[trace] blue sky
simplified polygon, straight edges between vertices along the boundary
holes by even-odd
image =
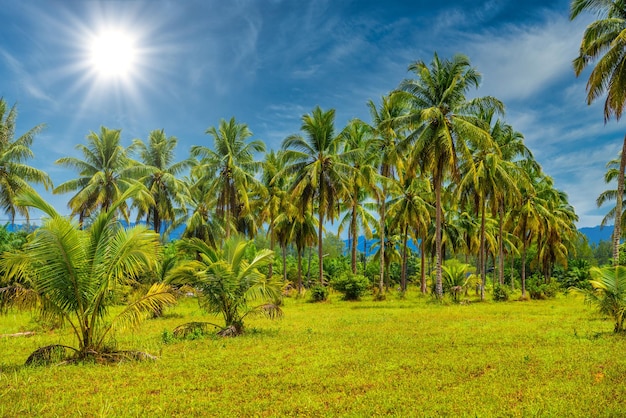
[[[19,108],[18,134],[42,122],[47,128],[34,140],[35,166],[48,172],[56,186],[78,174],[54,163],[60,156],[80,156],[74,147],[102,125],[122,129],[123,144],[129,145],[133,138],[146,139],[151,130],[162,129],[179,139],[179,157],[185,157],[193,144],[213,145],[204,130],[234,116],[237,120],[248,124],[255,137],[266,142],[268,149],[278,149],[283,138],[299,130],[301,116],[317,106],[337,109],[337,131],[355,116],[369,121],[366,101],[378,101],[408,76],[407,65],[417,60],[430,61],[435,51],[445,59],[456,53],[465,53],[483,76],[482,86],[471,95],[494,95],[506,103],[506,121],[525,136],[527,144],[559,189],[566,191],[580,218],[579,226],[597,226],[606,210],[596,208],[595,199],[606,186],[603,181],[606,162],[617,156],[626,128],[622,122],[603,123],[602,101],[588,107],[585,100],[586,73],[577,80],[570,65],[577,52],[582,32],[594,16],[583,16],[571,23],[568,18],[569,0],[541,1],[388,1],[191,0],[110,1],[0,0],[0,95]],[[102,77],[87,63],[90,40],[103,30],[125,30],[135,38],[136,61],[131,74],[123,78]],[[64,214],[70,196],[41,193]]]

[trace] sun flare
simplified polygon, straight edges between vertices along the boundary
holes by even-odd
[[[137,51],[133,37],[127,33],[120,31],[107,31],[99,34],[93,38],[89,48],[90,54],[90,63],[92,67],[99,76],[108,77],[127,77],[132,71],[136,62]]]

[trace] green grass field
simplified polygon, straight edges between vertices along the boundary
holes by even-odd
[[[159,356],[158,361],[130,362],[108,365],[87,364],[40,367],[21,366],[34,349],[52,343],[73,344],[68,330],[42,332],[29,314],[15,313],[0,317],[0,335],[33,329],[39,331],[34,337],[0,337],[0,416],[423,416],[626,416],[626,338],[612,334],[612,322],[597,317],[580,299],[570,295],[543,301],[441,305],[411,293],[404,301],[391,296],[385,301],[343,302],[334,294],[330,302],[314,304],[292,299],[286,300],[284,318],[274,323],[259,317],[248,322],[248,334],[235,338],[211,338],[163,343],[162,332],[187,321],[212,320],[201,312],[193,300],[184,300],[163,318],[145,321],[139,328],[116,337],[119,348],[144,350]]]

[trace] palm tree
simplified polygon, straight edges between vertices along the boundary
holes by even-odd
[[[527,171],[527,176],[530,180],[530,184],[520,187],[521,198],[509,214],[509,225],[511,225],[511,229],[520,240],[522,245],[521,258],[522,269],[521,273],[522,289],[522,297],[526,297],[526,262],[527,250],[533,242],[545,232],[546,228],[546,222],[553,217],[552,211],[553,207],[551,202],[558,198],[558,191],[554,189],[552,179],[540,172],[535,171],[532,167],[524,167]]]
[[[298,288],[299,293],[303,293],[302,266],[302,257],[306,248],[311,247],[315,244],[318,238],[316,234],[317,221],[314,216],[313,213],[309,212],[302,214],[295,210],[292,210],[292,218],[290,222],[291,226],[290,231],[290,238],[295,243],[297,254]]]
[[[43,129],[44,125],[38,125],[30,129],[18,138],[14,138],[17,118],[17,110],[15,105],[9,109],[5,100],[0,97],[0,168],[0,206],[10,217],[12,225],[14,223],[16,214],[20,214],[28,219],[28,209],[16,205],[16,196],[25,190],[32,190],[29,182],[42,184],[47,190],[52,187],[52,182],[47,174],[24,163],[34,156],[31,147],[35,136]]]
[[[266,154],[263,163],[263,170],[261,178],[261,183],[263,186],[262,201],[261,218],[268,223],[268,229],[267,234],[270,239],[270,249],[274,252],[276,241],[275,224],[278,216],[283,212],[285,212],[288,205],[288,195],[287,191],[289,179],[286,176],[276,175],[284,170],[284,159],[281,152],[276,153],[272,150]],[[271,277],[273,273],[273,265],[269,264],[269,276]]]
[[[487,208],[493,217],[502,209],[505,201],[511,196],[519,193],[516,184],[516,179],[520,177],[517,167],[513,162],[503,160],[498,148],[485,148],[472,150],[473,158],[465,161],[461,168],[463,176],[459,185],[459,190],[465,197],[476,204],[475,210],[479,213],[480,221],[478,263],[479,270],[482,281],[481,292],[481,300],[484,300],[484,288],[486,284],[486,240],[485,231],[487,216]]]
[[[346,213],[339,226],[337,233],[341,233],[346,225],[348,226],[349,237],[351,249],[351,266],[353,275],[357,273],[357,247],[360,228],[364,231],[366,240],[372,237],[371,225],[376,222],[370,211],[371,207],[366,201],[372,194],[376,195],[378,191],[377,185],[376,164],[378,156],[373,145],[372,131],[370,126],[357,119],[349,122],[341,134],[344,138],[346,151],[359,151],[354,154],[352,164],[354,168],[350,182],[351,193],[345,203]]]
[[[284,140],[282,145],[287,165],[281,174],[295,175],[290,191],[299,203],[302,213],[304,213],[315,204],[318,210],[318,240],[319,282],[323,284],[323,265],[322,234],[325,220],[332,220],[338,215],[340,198],[347,195],[348,174],[352,170],[347,161],[353,151],[342,152],[341,146],[342,136],[335,136],[334,129],[335,109],[324,111],[319,107],[315,107],[311,114],[303,115],[301,129],[306,136],[295,134],[288,137]]]
[[[79,173],[79,177],[65,182],[56,187],[53,192],[55,193],[77,192],[69,201],[68,205],[74,215],[79,215],[79,225],[83,225],[85,219],[93,215],[99,210],[107,211],[129,187],[133,180],[148,173],[146,169],[134,163],[128,156],[128,150],[123,147],[120,142],[121,130],[109,129],[103,126],[98,134],[92,131],[87,137],[87,145],[80,144],[75,147],[83,153],[84,160],[74,157],[65,157],[57,160],[56,164],[76,169]],[[128,206],[123,202],[116,206],[119,214],[128,220]]]
[[[217,199],[215,195],[211,193],[211,184],[193,175],[184,181],[189,192],[189,201],[188,205],[191,213],[181,213],[170,227],[171,231],[184,223],[185,227],[182,238],[197,238],[202,240],[215,248],[220,240],[224,235],[224,227],[222,222],[214,216]]]
[[[610,316],[615,321],[614,328],[614,333],[624,332],[624,322],[626,318],[626,267],[622,266],[615,266],[602,268],[594,267],[590,268],[592,290],[580,289],[578,291],[585,295],[586,302],[597,307],[598,311],[602,314]]]
[[[244,332],[244,319],[251,314],[262,313],[272,318],[283,315],[280,308],[281,290],[280,282],[275,279],[268,278],[258,270],[272,262],[273,252],[269,250],[261,250],[249,259],[247,254],[253,241],[248,241],[238,236],[233,236],[225,241],[221,249],[214,249],[201,240],[193,238],[179,241],[178,246],[181,252],[194,255],[195,259],[186,261],[171,271],[168,280],[171,282],[188,284],[200,290],[198,302],[208,312],[224,317],[224,327],[218,326],[221,335],[236,336]],[[191,330],[214,324],[192,322],[178,327],[175,334],[183,334]]]
[[[404,170],[405,162],[405,146],[404,135],[407,126],[402,123],[402,118],[406,116],[408,109],[407,104],[402,95],[393,93],[383,98],[378,108],[372,100],[367,103],[370,113],[375,139],[373,146],[374,151],[378,154],[379,179],[381,191],[375,193],[379,204],[379,221],[378,232],[381,242],[385,242],[385,236],[387,192],[387,179],[395,179],[396,172]],[[381,262],[379,286],[379,295],[382,296],[384,290],[385,264]],[[381,255],[379,259],[382,261],[386,260],[384,252],[386,247],[382,245],[379,249]]]
[[[137,285],[137,278],[146,271],[154,269],[158,262],[160,249],[158,235],[142,226],[125,229],[115,220],[115,211],[141,189],[138,184],[122,194],[97,216],[89,228],[85,230],[78,228],[76,224],[57,213],[54,208],[33,191],[22,193],[19,198],[20,204],[41,210],[49,217],[34,233],[22,251],[4,254],[0,262],[0,267],[8,278],[29,282],[41,302],[39,306],[45,316],[69,323],[78,342],[75,354],[80,359],[101,354],[112,330],[136,323],[146,315],[161,310],[163,306],[176,303],[168,285],[161,283],[154,283],[145,295],[135,300],[111,317],[109,308],[124,286]],[[15,302],[9,298],[0,298],[4,304]]]
[[[137,210],[137,220],[145,217],[147,225],[152,225],[155,232],[160,234],[162,222],[172,223],[176,219],[177,211],[186,212],[186,204],[188,200],[188,191],[185,182],[178,177],[183,171],[191,167],[194,162],[191,158],[174,163],[174,155],[178,138],[166,136],[164,130],[155,130],[150,132],[147,145],[139,139],[135,139],[132,146],[132,150],[137,150],[142,161],[150,173],[142,179],[149,192],[151,199],[147,202],[140,200],[134,203]]]
[[[485,130],[474,116],[477,110],[489,108],[503,111],[503,104],[493,97],[476,98],[468,102],[465,95],[471,87],[478,87],[481,79],[480,75],[465,56],[458,54],[450,60],[441,60],[436,53],[430,67],[421,60],[409,65],[409,71],[414,72],[417,78],[404,80],[399,86],[399,90],[407,93],[413,109],[413,117],[416,127],[408,139],[415,141],[414,152],[420,162],[422,172],[431,173],[433,186],[435,193],[435,209],[436,293],[438,297],[442,297],[442,269],[441,235],[442,213],[441,194],[444,181],[448,176],[458,178],[458,159],[471,159],[470,143],[477,149],[491,147],[492,141],[489,132]]]
[[[606,164],[607,171],[604,177],[605,183],[609,184],[616,180],[619,175],[619,169],[620,159],[613,159]],[[602,192],[598,197],[596,201],[598,207],[600,207],[609,201],[617,199],[617,189],[610,189]],[[601,222],[602,227],[606,226],[610,221],[615,219],[616,206],[613,206],[604,217]],[[622,231],[626,225],[626,212],[622,212],[621,217],[620,227]],[[624,202],[622,202],[622,207],[624,207]]]
[[[200,159],[200,163],[192,169],[194,174],[200,181],[211,183],[210,193],[217,195],[217,215],[224,219],[224,223],[226,238],[230,237],[233,224],[237,228],[237,224],[251,212],[248,193],[259,184],[255,177],[262,164],[254,159],[254,153],[265,152],[265,144],[259,140],[246,141],[253,135],[246,124],[236,122],[234,117],[227,122],[221,119],[218,128],[211,127],[205,132],[214,138],[214,150],[198,145],[192,147],[191,152],[192,156]]]
[[[604,108],[604,120],[605,124],[613,115],[618,122],[626,105],[626,4],[621,0],[573,0],[570,9],[570,19],[574,19],[585,11],[596,12],[600,18],[587,26],[582,38],[578,57],[574,59],[573,64],[575,73],[578,77],[588,65],[595,61],[595,66],[591,72],[587,84],[587,103],[590,104],[606,92],[606,96]],[[613,257],[616,264],[619,258],[619,247],[621,236],[621,227],[622,205],[624,190],[624,176],[626,168],[626,135],[623,141],[617,187],[614,230],[613,235]]]
[[[393,182],[390,191],[393,198],[389,201],[388,212],[389,220],[393,224],[400,230],[402,238],[401,284],[401,291],[406,293],[407,283],[407,254],[409,231],[415,232],[411,234],[416,243],[418,236],[424,236],[418,231],[426,231],[430,222],[430,204],[424,198],[430,194],[430,183],[420,178],[409,176],[403,177],[399,180]]]

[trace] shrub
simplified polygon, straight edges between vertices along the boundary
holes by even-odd
[[[370,286],[370,281],[365,276],[351,273],[350,272],[346,272],[331,280],[330,284],[332,288],[344,294],[344,300],[359,300],[361,297]]]
[[[510,295],[509,290],[509,288],[504,285],[496,284],[493,289],[493,300],[496,301],[505,301],[509,300]]]
[[[527,280],[526,285],[526,289],[531,299],[543,299],[554,298],[558,292],[560,288],[559,282],[553,281],[549,283],[544,283],[542,278],[538,275],[533,275]]]
[[[310,288],[310,293],[311,295],[310,300],[313,302],[317,302],[326,301],[328,298],[329,291],[328,290],[325,286],[318,284]]]

